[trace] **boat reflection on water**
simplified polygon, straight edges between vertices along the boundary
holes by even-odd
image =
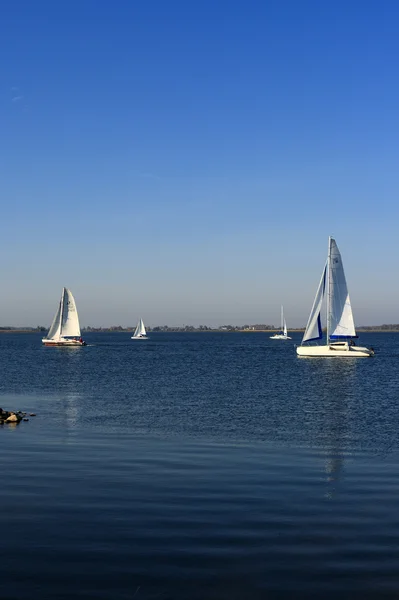
[[[80,398],[79,394],[66,394],[62,399],[62,403],[64,411],[66,429],[68,430],[75,429],[78,423],[79,417],[79,402]]]
[[[334,361],[325,360],[325,367],[328,373],[328,384],[330,391],[329,397],[325,399],[326,403],[323,424],[325,428],[324,435],[325,444],[323,453],[326,457],[324,464],[324,477],[326,484],[325,498],[333,499],[338,492],[340,483],[343,479],[345,458],[353,454],[350,448],[350,433],[349,429],[351,405],[353,396],[352,392],[357,370],[359,366],[358,361],[349,361],[339,358]]]

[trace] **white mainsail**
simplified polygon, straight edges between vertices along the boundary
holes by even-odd
[[[356,333],[351,305],[344,271],[341,256],[334,238],[330,238],[329,243],[329,260],[328,293],[329,300],[328,304],[327,325],[328,335],[330,339],[335,339],[352,337],[356,337]]]
[[[284,317],[284,313],[283,306],[281,306],[281,331],[286,338],[287,336],[287,327],[286,322]]]
[[[324,268],[311,311],[305,331],[302,341],[302,343],[308,341],[317,340],[322,338],[322,331],[320,314],[325,290],[325,286],[327,267],[327,263]]]
[[[60,333],[62,337],[80,337],[81,335],[80,327],[79,322],[78,315],[74,298],[70,290],[66,288],[63,288],[63,293],[61,329]]]
[[[141,337],[146,336],[146,332],[144,324],[142,319],[140,317],[140,319],[136,327],[133,337]]]

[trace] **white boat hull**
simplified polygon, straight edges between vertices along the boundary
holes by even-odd
[[[70,347],[83,346],[87,346],[86,342],[82,340],[82,341],[74,339],[59,339],[53,340],[44,338],[43,337],[42,342],[45,346],[66,346]]]
[[[277,334],[273,336],[270,336],[270,339],[277,339],[288,340],[292,339],[292,338],[288,336],[280,335]]]
[[[374,356],[374,350],[370,348],[358,346],[352,346],[346,343],[339,344],[333,344],[322,346],[307,346],[303,345],[296,348],[298,356],[309,357],[343,357],[347,358],[370,357]]]
[[[132,336],[131,339],[134,340],[145,340],[150,339],[146,336]]]

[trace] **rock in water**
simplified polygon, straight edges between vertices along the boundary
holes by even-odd
[[[3,425],[4,423],[13,424],[17,424],[24,419],[24,420],[28,421],[30,419],[25,418],[27,413],[20,411],[15,412],[11,411],[7,411],[0,408],[0,425]]]
[[[4,421],[7,423],[12,423],[19,422],[21,419],[21,417],[18,417],[15,413],[11,413],[9,417]]]

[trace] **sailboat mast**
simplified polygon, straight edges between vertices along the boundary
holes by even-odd
[[[62,327],[64,311],[65,292],[65,287],[63,287],[61,301],[60,323],[60,332],[59,334],[61,338],[62,336]]]
[[[330,291],[331,279],[331,236],[329,236],[328,245],[327,271],[327,288],[326,317],[326,326],[327,330],[326,332],[327,344],[329,344],[330,332],[330,301],[331,295]]]
[[[281,305],[281,331],[283,331],[284,327],[284,320],[283,309],[283,305]]]

